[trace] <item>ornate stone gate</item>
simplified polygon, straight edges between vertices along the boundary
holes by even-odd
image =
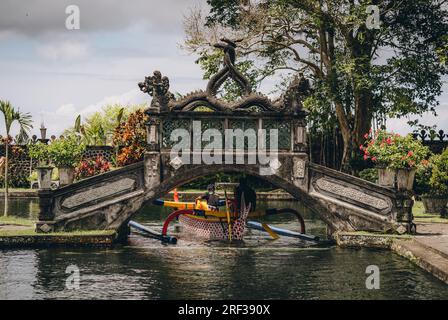
[[[412,221],[412,200],[405,194],[309,162],[306,141],[306,120],[307,112],[302,105],[302,101],[309,91],[309,82],[303,77],[296,78],[282,96],[274,100],[253,91],[247,80],[235,67],[235,43],[226,40],[216,46],[224,51],[223,68],[211,78],[205,91],[197,91],[177,99],[169,90],[169,80],[157,71],[139,84],[140,89],[152,96],[151,105],[146,112],[150,118],[147,124],[148,149],[142,162],[82,181],[55,191],[39,190],[41,210],[37,230],[41,232],[68,230],[119,229],[127,224],[133,214],[145,204],[165,195],[171,190],[197,178],[219,172],[240,172],[259,177],[288,192],[318,214],[327,223],[330,234],[339,231],[378,231],[403,232],[409,228]],[[219,99],[219,89],[229,78],[238,84],[242,95],[240,99],[230,102]],[[244,137],[239,149],[229,148],[226,132],[239,132],[231,140]],[[265,163],[249,161],[261,153],[267,156],[276,155],[275,159]],[[179,128],[187,142],[178,153]],[[201,158],[205,151],[214,159],[210,164]],[[255,140],[245,136],[247,132],[257,132]],[[278,135],[277,147],[271,141],[271,135]],[[213,141],[214,149],[208,148]]]

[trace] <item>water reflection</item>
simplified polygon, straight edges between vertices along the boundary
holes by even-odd
[[[0,265],[8,271],[0,276],[0,298],[41,299],[107,299],[111,298],[128,299],[443,299],[448,297],[448,287],[406,260],[388,251],[372,250],[351,250],[334,247],[314,247],[296,239],[283,238],[273,242],[266,234],[253,230],[247,234],[244,243],[234,244],[211,242],[192,242],[180,232],[177,246],[163,245],[156,241],[132,234],[128,244],[110,249],[57,249],[10,251],[0,251]],[[159,207],[147,207],[134,218],[140,222],[155,229],[161,228],[162,220],[169,211]],[[274,205],[280,208],[290,206],[304,214],[309,231],[320,236],[325,235],[325,225],[312,214],[295,202],[282,202]],[[367,290],[365,286],[366,275],[365,270],[367,265],[378,265],[381,271],[381,290]],[[81,273],[81,286],[79,290],[68,290],[65,286],[67,265],[77,265]],[[269,222],[292,229],[299,229],[295,216],[268,217]]]
[[[32,220],[37,219],[39,211],[39,200],[36,198],[9,198],[9,211],[11,215],[17,216],[23,218],[28,218]],[[0,212],[4,212],[4,200],[3,197],[0,201]]]

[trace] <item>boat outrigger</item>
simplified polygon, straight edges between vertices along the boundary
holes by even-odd
[[[269,209],[264,212],[251,212],[250,204],[246,206],[243,195],[239,211],[236,200],[232,199],[228,199],[226,193],[226,200],[220,200],[216,207],[208,205],[205,200],[197,200],[194,202],[188,202],[170,201],[159,199],[154,201],[153,204],[176,209],[165,219],[162,229],[162,233],[159,234],[132,221],[128,225],[147,234],[151,237],[162,241],[162,242],[174,244],[178,241],[176,238],[168,235],[168,227],[173,220],[177,219],[185,232],[206,240],[243,240],[245,229],[249,228],[267,232],[276,240],[280,235],[288,237],[293,237],[308,241],[319,241],[318,237],[306,234],[305,225],[304,220],[298,212],[292,209]],[[248,221],[248,218],[260,217],[266,215],[283,214],[290,213],[296,215],[300,224],[301,232],[297,232],[283,229],[254,221]],[[225,207],[225,212],[219,209]]]

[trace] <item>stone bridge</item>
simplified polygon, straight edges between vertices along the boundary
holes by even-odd
[[[308,162],[306,130],[306,112],[301,102],[310,92],[309,82],[303,77],[296,78],[282,96],[275,100],[254,92],[242,74],[234,67],[235,45],[229,40],[217,46],[225,50],[224,66],[209,82],[206,91],[198,91],[177,99],[169,91],[169,80],[157,71],[139,84],[141,90],[152,96],[151,106],[146,111],[149,119],[147,126],[147,150],[143,161],[129,166],[87,179],[57,190],[39,190],[40,204],[39,221],[36,226],[38,232],[77,230],[111,229],[120,230],[141,207],[165,195],[171,190],[197,178],[222,172],[234,172],[257,176],[286,191],[319,215],[328,227],[329,235],[339,231],[359,231],[404,232],[410,229],[412,221],[412,201],[407,194],[390,188],[386,188],[340,172]],[[228,79],[232,79],[240,86],[242,97],[234,102],[224,101],[218,97],[219,88]],[[227,142],[242,139],[236,148]],[[269,161],[259,161],[259,154],[264,154]],[[228,139],[227,132],[236,134]],[[203,159],[204,154],[208,155],[208,159]]]

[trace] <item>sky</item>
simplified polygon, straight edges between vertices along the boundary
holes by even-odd
[[[170,91],[184,94],[197,89],[205,89],[206,83],[202,79],[202,73],[195,61],[197,57],[190,55],[179,47],[185,37],[183,29],[183,18],[194,6],[204,6],[205,0],[94,0],[1,0],[0,5],[0,99],[9,101],[23,112],[31,112],[34,122],[33,134],[37,134],[42,120],[48,129],[48,134],[60,135],[65,129],[73,125],[76,117],[81,114],[83,118],[109,104],[118,103],[128,105],[150,102],[150,97],[139,90],[137,83],[156,70],[169,77],[171,85]],[[436,124],[448,133],[448,86],[445,85],[437,118],[426,114],[421,122],[430,125]],[[80,10],[80,30],[70,30],[66,29],[66,8],[70,5],[77,5]],[[411,132],[404,119],[388,121],[389,128],[399,133]],[[4,134],[5,126],[0,118],[0,134]],[[13,134],[17,133],[17,127],[13,127]]]

